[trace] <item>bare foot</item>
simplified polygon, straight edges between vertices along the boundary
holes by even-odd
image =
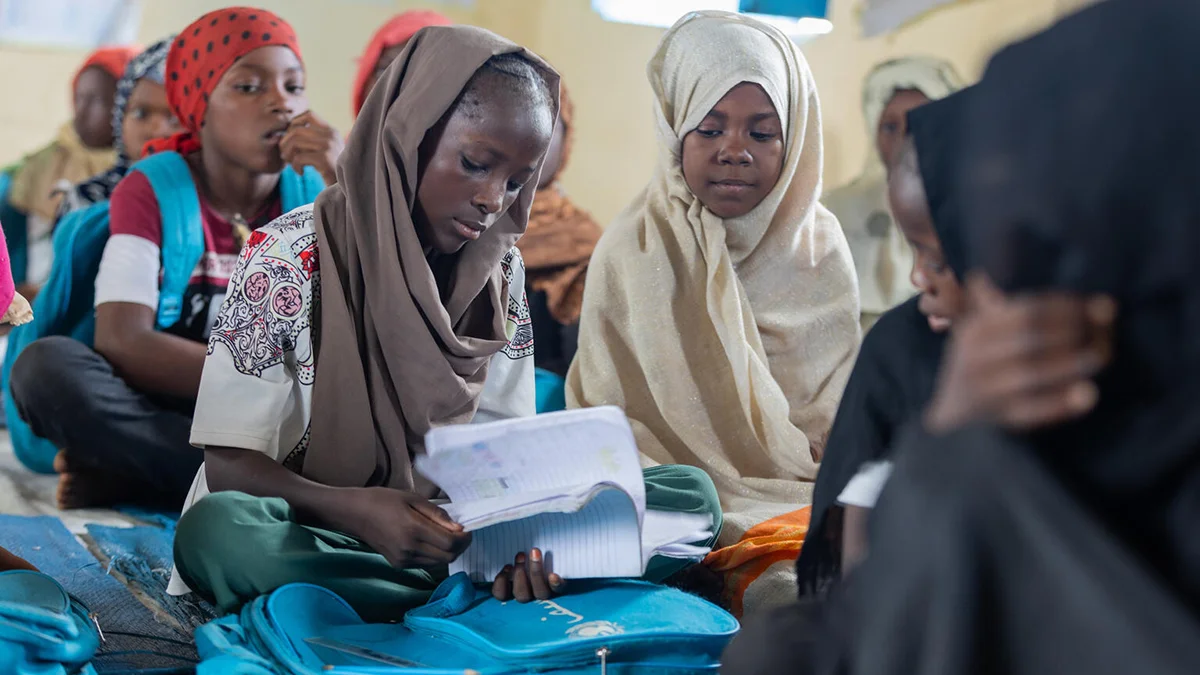
[[[63,510],[110,507],[122,503],[133,501],[137,488],[131,481],[109,473],[81,468],[74,465],[65,450],[57,454],[54,461],[54,470],[60,474],[56,496],[58,508]]]
[[[36,567],[29,563],[23,559],[0,547],[0,572],[15,570],[24,570],[37,571]]]

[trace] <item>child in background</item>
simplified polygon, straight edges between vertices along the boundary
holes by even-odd
[[[726,515],[722,544],[733,544],[754,525],[808,504],[820,455],[859,342],[858,303],[851,256],[836,220],[819,203],[823,155],[819,101],[804,56],[781,30],[727,11],[689,13],[667,32],[648,68],[656,99],[661,161],[647,190],[605,231],[590,264],[580,328],[580,347],[567,379],[567,399],[571,407],[621,406],[632,422],[639,449],[652,463],[684,464],[705,469],[716,483]]]
[[[74,115],[72,123],[63,126],[54,141],[25,159],[12,174],[10,190],[0,211],[12,249],[14,280],[28,293],[33,293],[48,274],[52,260],[50,235],[62,196],[72,186],[112,166],[116,159],[113,149],[112,115],[117,82],[123,76],[127,64],[141,49],[130,47],[112,47],[93,51],[77,73],[72,84]]]
[[[359,58],[357,70],[353,83],[352,101],[353,115],[357,117],[371,89],[416,33],[423,28],[431,26],[445,26],[453,23],[450,19],[436,12],[425,10],[413,10],[398,14],[378,29]]]
[[[524,303],[524,266],[514,245],[524,230],[558,109],[558,74],[533,54],[480,28],[452,26],[424,28],[374,88],[353,128],[338,185],[325,191],[313,208],[297,210],[258,232],[240,261],[210,343],[192,437],[206,457],[175,538],[176,573],[171,592],[194,588],[225,612],[289,582],[312,582],[334,590],[368,620],[394,619],[428,599],[450,563],[470,544],[471,536],[430,501],[439,491],[413,470],[412,457],[424,451],[424,435],[434,427],[534,414],[533,345],[517,341]],[[646,471],[647,508],[710,513],[719,525],[715,494],[703,472],[685,467],[657,467]],[[518,553],[492,586],[496,597],[524,601],[547,598],[564,587],[536,550]],[[660,581],[685,562],[652,560],[646,577]]]
[[[908,56],[884,62],[875,67],[867,77],[862,90],[862,106],[869,139],[873,139],[863,171],[851,182],[828,191],[821,200],[839,220],[851,249],[859,281],[863,326],[866,330],[886,311],[910,298],[919,291],[910,284],[909,274],[913,264],[913,253],[896,225],[888,204],[887,171],[895,163],[896,152],[907,135],[906,114],[916,107],[944,97],[961,88],[961,79],[951,64],[945,60],[922,56]]]
[[[560,116],[546,158],[530,215],[528,228],[518,244],[527,268],[527,284],[533,333],[538,341],[534,359],[538,367],[564,377],[577,350],[578,328],[588,264],[602,230],[587,212],[577,207],[566,194],[558,180],[570,156],[574,126],[574,108],[563,85],[560,89]]]
[[[164,85],[167,54],[175,39],[173,35],[152,45],[131,60],[117,84],[111,120],[113,146],[116,151],[116,160],[111,168],[88,179],[67,192],[60,208],[59,216],[109,199],[117,184],[128,172],[130,165],[142,157],[144,146],[151,140],[168,137],[179,130],[179,124],[168,102]]]
[[[910,134],[895,150],[888,180],[890,207],[900,231],[914,252],[910,283],[922,293],[883,314],[865,338],[837,414],[816,484],[811,525],[796,567],[802,595],[822,593],[865,557],[866,520],[890,474],[892,447],[905,424],[919,417],[931,398],[948,333],[967,308],[961,283],[966,271],[959,191],[955,188],[962,118],[972,90],[968,88],[912,111],[906,118]]]
[[[206,349],[205,343],[241,248],[252,231],[302,203],[284,203],[280,177],[287,164],[283,148],[291,138],[321,124],[308,114],[304,67],[293,30],[284,20],[266,10],[238,7],[210,12],[183,30],[172,46],[167,59],[167,98],[186,131],[150,144],[150,149],[180,156],[198,198],[205,250],[187,285],[177,322],[160,330],[157,323],[162,278],[163,214],[147,176],[132,170],[113,191],[110,203],[111,232],[95,283],[95,349],[66,337],[47,337],[29,345],[13,365],[10,388],[19,412],[35,433],[61,449],[54,466],[61,474],[58,498],[63,509],[128,502],[179,507],[203,456],[187,442]],[[334,133],[324,150],[310,155],[321,175],[333,175],[329,158],[341,147]]]

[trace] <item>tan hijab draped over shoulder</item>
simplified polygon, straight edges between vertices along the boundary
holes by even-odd
[[[413,225],[418,185],[418,149],[425,136],[451,108],[474,73],[492,56],[519,52],[544,74],[557,106],[558,76],[545,62],[517,45],[477,27],[431,27],[418,32],[370,93],[356,121],[337,169],[337,183],[320,194],[314,206],[321,272],[319,334],[312,408],[311,439],[302,474],[333,486],[387,485],[432,496],[437,490],[413,472],[411,457],[424,449],[424,434],[434,427],[469,422],[475,415],[491,358],[505,346],[507,284],[499,263],[524,232],[537,181],[529,180],[508,212],[480,237],[452,256],[427,257]]]
[[[723,542],[736,540],[751,525],[810,502],[817,461],[858,348],[858,290],[848,248],[836,219],[819,204],[822,158],[821,114],[813,80],[802,54],[781,31],[743,16],[722,12],[690,13],[666,33],[647,69],[655,96],[661,159],[649,185],[604,233],[593,259],[584,300],[579,351],[568,377],[568,400],[571,408],[610,404],[623,407],[634,425],[640,450],[651,463],[678,463],[702,467],[714,478],[727,515]],[[680,161],[682,141],[730,89],[744,81],[762,86],[780,114],[786,143],[783,171],[773,191],[749,215],[725,221],[704,208],[685,183]]]

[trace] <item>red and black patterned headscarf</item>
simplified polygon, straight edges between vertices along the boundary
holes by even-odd
[[[166,91],[169,104],[185,130],[168,138],[151,142],[147,147],[148,153],[170,150],[185,155],[200,149],[199,129],[204,125],[209,96],[225,73],[238,59],[259,48],[270,46],[286,46],[302,59],[294,29],[280,17],[266,10],[247,7],[230,7],[205,14],[180,32],[167,57]]]

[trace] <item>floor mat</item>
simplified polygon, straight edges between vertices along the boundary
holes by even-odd
[[[160,520],[164,527],[146,526],[126,528],[92,525],[87,526],[87,538],[95,545],[100,559],[108,565],[111,571],[121,575],[127,585],[145,594],[151,604],[174,619],[184,631],[190,634],[198,627],[215,618],[215,608],[193,595],[175,597],[167,595],[166,590],[172,568],[173,552],[174,519],[164,518]]]
[[[112,675],[150,671],[165,672],[189,672],[197,657],[190,635],[161,621],[120,582],[106,573],[106,569],[67,529],[59,519],[50,516],[30,517],[0,515],[0,545],[35,565],[43,572],[54,578],[98,615],[106,639],[93,664],[99,673]]]

